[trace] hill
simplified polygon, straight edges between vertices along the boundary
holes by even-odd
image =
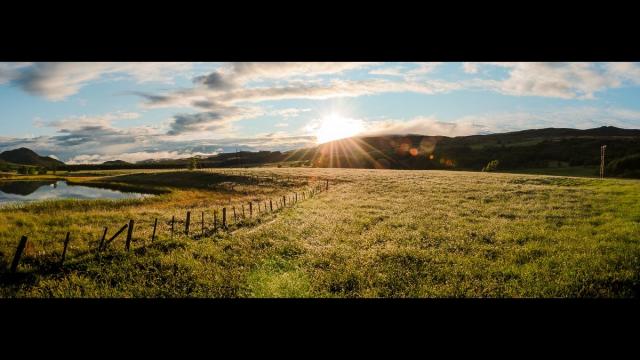
[[[29,149],[25,148],[16,149],[7,151],[0,153],[0,160],[4,161],[8,163],[20,165],[26,165],[44,167],[49,169],[64,166],[65,164],[58,160],[54,159],[50,157],[44,157],[39,155],[33,151]]]
[[[102,163],[102,165],[107,166],[128,166],[132,165],[131,163],[121,160],[115,160],[113,161],[107,161]]]
[[[497,134],[454,137],[411,135],[402,136],[398,135],[350,138],[326,143],[313,148],[297,150],[290,153],[287,158],[291,160],[306,160],[316,167],[377,168],[406,169],[442,169],[481,170],[492,160],[499,160],[499,169],[509,170],[540,168],[582,167],[600,166],[600,145],[607,145],[606,154],[607,163],[617,159],[640,153],[640,130],[621,129],[610,126],[586,130],[549,128]]]

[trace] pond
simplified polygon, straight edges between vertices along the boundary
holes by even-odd
[[[26,202],[42,200],[69,199],[136,199],[146,197],[151,195],[135,192],[129,192],[99,187],[75,185],[71,185],[64,181],[0,181],[0,204],[19,202]]]

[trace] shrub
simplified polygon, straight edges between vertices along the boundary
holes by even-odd
[[[640,178],[640,153],[631,155],[616,159],[607,164],[605,171],[605,175],[617,176],[630,177],[636,177]]]
[[[484,172],[488,172],[497,170],[499,163],[499,161],[497,160],[492,160],[481,170]]]

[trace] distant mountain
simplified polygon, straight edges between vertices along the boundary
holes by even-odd
[[[0,160],[13,164],[24,165],[38,166],[48,168],[61,167],[65,165],[64,163],[60,161],[50,157],[44,157],[39,155],[33,151],[29,149],[25,148],[16,149],[7,151],[0,153]]]
[[[102,165],[109,166],[128,166],[133,164],[122,160],[115,160],[113,161],[107,161],[102,163]]]
[[[504,133],[455,137],[416,135],[395,135],[355,137],[330,142],[311,147],[283,152],[271,151],[222,153],[214,156],[199,158],[198,163],[200,167],[240,167],[285,165],[293,166],[396,169],[445,169],[482,170],[490,161],[499,160],[498,170],[507,170],[580,166],[595,167],[600,164],[600,145],[606,145],[606,164],[618,159],[626,158],[625,162],[618,162],[614,169],[624,169],[626,174],[634,173],[636,154],[640,154],[640,130],[611,127],[601,127],[585,130],[558,128],[536,129]],[[189,158],[145,161],[127,165],[122,164],[122,168],[187,168],[189,163]],[[76,169],[98,169],[101,165],[72,166]]]

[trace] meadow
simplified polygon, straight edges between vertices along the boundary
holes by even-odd
[[[0,207],[0,297],[537,297],[638,297],[640,277],[640,181],[517,174],[467,172],[297,168],[256,168],[246,169],[135,171],[101,171],[28,177],[22,179],[63,178],[73,183],[108,184],[152,191],[158,195],[141,199],[117,200],[59,200]],[[95,251],[107,226],[109,237],[131,219],[135,220],[131,252],[124,251],[124,235],[117,239],[97,257]],[[221,208],[247,208],[252,201],[254,216],[235,221],[228,212],[229,229],[213,231],[214,209],[220,222]],[[16,275],[7,271],[19,240],[25,234],[29,240]],[[303,200],[280,207],[277,200],[295,193],[306,193]],[[72,232],[64,268],[58,265],[67,231]],[[185,212],[191,211],[191,233],[184,235]],[[312,195],[308,192],[330,180],[329,190]],[[265,201],[274,200],[274,211],[265,211]],[[155,218],[159,219],[155,241],[151,241]],[[169,232],[172,215],[176,218],[174,236]],[[205,217],[204,232],[201,227],[202,212]]]

